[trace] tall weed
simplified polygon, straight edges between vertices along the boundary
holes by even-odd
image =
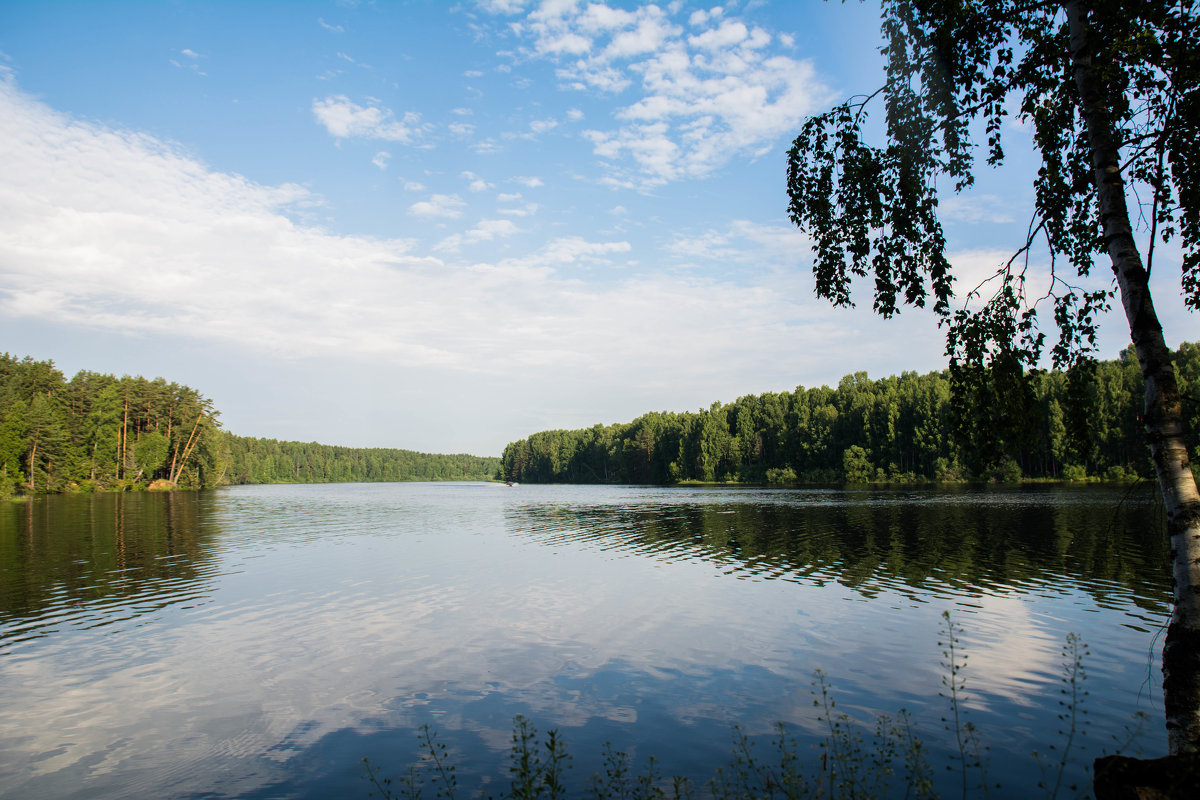
[[[510,752],[507,800],[560,800],[572,796],[610,800],[689,800],[697,795],[725,800],[866,800],[889,797],[930,800],[940,797],[928,751],[908,711],[878,716],[870,727],[839,710],[827,674],[817,669],[812,685],[813,705],[825,732],[812,757],[806,755],[796,738],[782,722],[765,745],[735,726],[730,758],[700,790],[685,776],[665,777],[653,755],[640,768],[627,753],[604,744],[601,771],[590,776],[582,790],[572,793],[566,777],[572,761],[562,736],[554,729],[540,739],[534,725],[522,715],[514,718]],[[942,722],[955,744],[946,769],[957,774],[957,795],[986,798],[1001,785],[989,776],[987,753],[980,731],[969,718],[965,655],[960,644],[961,630],[946,611],[942,624],[942,696],[949,706]],[[1064,646],[1058,739],[1032,754],[1042,774],[1038,786],[1048,800],[1055,800],[1067,789],[1076,797],[1090,787],[1065,783],[1087,731],[1084,659],[1089,653],[1078,635],[1069,634]],[[388,800],[420,800],[428,787],[436,798],[454,799],[458,784],[445,747],[427,724],[417,733],[423,754],[396,786],[365,758],[364,767],[372,795]],[[1138,735],[1144,718],[1117,745],[1124,751]]]

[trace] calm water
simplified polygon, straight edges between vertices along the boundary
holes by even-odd
[[[813,671],[827,672],[842,709],[864,720],[905,707],[917,717],[939,771],[947,762],[940,615],[947,609],[962,630],[971,719],[985,731],[993,777],[1005,782],[1000,796],[1028,796],[1039,773],[1029,751],[1054,742],[1065,634],[1077,631],[1087,644],[1088,761],[1124,735],[1137,711],[1150,715],[1139,743],[1150,754],[1164,752],[1158,653],[1169,604],[1168,553],[1153,487],[854,491],[401,484],[240,487],[210,493],[46,498],[0,506],[0,796],[17,798],[218,797],[367,797],[360,760],[366,755],[396,778],[417,754],[415,729],[430,721],[452,753],[462,788],[501,789],[514,714],[563,733],[574,757],[571,779],[579,784],[598,769],[604,741],[702,783],[728,758],[732,725],[765,738],[779,720],[794,727],[806,755],[821,730],[813,708]]]

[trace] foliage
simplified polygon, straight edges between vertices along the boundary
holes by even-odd
[[[192,489],[221,482],[228,462],[217,413],[209,400],[193,389],[159,378],[121,377],[82,371],[68,381],[52,362],[16,357],[6,353],[0,356],[0,494],[142,487],[159,478]]]
[[[860,445],[852,445],[843,452],[843,472],[845,482],[853,484],[870,483],[876,478],[876,472],[866,451]]]
[[[816,293],[837,305],[851,305],[851,286],[856,278],[874,278],[874,310],[889,317],[903,305],[931,306],[947,324],[951,369],[988,365],[1007,372],[1037,364],[1046,341],[1038,326],[1039,306],[1048,301],[1059,336],[1053,350],[1056,365],[1071,366],[1095,347],[1096,315],[1110,305],[1112,286],[1089,279],[1094,259],[1107,251],[1093,177],[1095,140],[1089,136],[1086,102],[1102,110],[1124,161],[1116,166],[1141,200],[1138,216],[1150,233],[1146,270],[1152,269],[1155,240],[1180,239],[1185,303],[1200,308],[1200,163],[1194,143],[1200,117],[1197,6],[1193,3],[1091,1],[1086,3],[1087,53],[1073,53],[1069,20],[1063,4],[999,0],[987,3],[934,0],[889,0],[882,4],[886,70],[883,86],[807,120],[789,152],[788,185],[790,219],[814,237]],[[1005,161],[1002,134],[1011,108],[1030,130],[1042,163],[1033,180],[1035,202],[1026,240],[988,283],[967,289],[981,304],[952,311],[952,268],[946,256],[947,240],[938,216],[939,191],[962,192],[972,185],[981,132],[986,163],[994,168]],[[1073,58],[1086,57],[1096,81],[1096,97],[1083,98]],[[1050,260],[1050,274],[1043,285],[1030,268],[1030,254],[1039,243]],[[869,120],[871,102],[882,101],[883,124],[879,143]]]
[[[351,448],[235,436],[223,431],[212,402],[194,389],[158,378],[116,377],[83,370],[68,381],[53,363],[0,354],[0,498],[11,494],[142,488],[157,480],[191,489],[234,483],[442,480],[488,480],[499,472],[499,459],[466,455],[428,454],[399,449]]]
[[[779,484],[806,482],[940,481],[967,478],[1014,481],[1024,477],[1081,480],[1089,476],[1122,479],[1152,476],[1141,424],[1141,375],[1131,348],[1117,360],[1077,365],[1070,370],[1022,371],[1003,378],[1021,392],[988,390],[998,380],[981,367],[971,405],[951,404],[954,378],[947,372],[869,380],[864,372],[845,377],[836,388],[823,387],[747,396],[695,412],[646,414],[629,423],[575,430],[542,431],[506,446],[502,458],[504,478],[514,481],[584,483],[672,483],[680,481],[740,481]],[[1200,426],[1200,344],[1183,343],[1174,357],[1188,422]],[[1019,394],[1021,405],[1014,408],[1012,395]]]
[[[225,434],[231,463],[225,480],[233,484],[426,481],[447,480],[490,480],[498,474],[500,459],[462,454],[430,454],[401,449],[341,447],[314,443],[286,442]]]

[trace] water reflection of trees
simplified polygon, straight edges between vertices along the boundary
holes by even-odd
[[[806,501],[801,492],[795,501],[767,500],[760,493],[741,501],[726,494],[715,502],[691,501],[684,494],[678,503],[554,506],[550,504],[509,510],[509,530],[551,543],[568,539],[601,549],[636,553],[662,560],[700,559],[721,565],[728,573],[745,578],[794,580],[817,584],[836,581],[870,598],[887,589],[914,596],[936,591],[1015,590],[1083,590],[1101,600],[1110,593],[1129,593],[1136,603],[1157,613],[1169,599],[1169,554],[1159,507],[1112,491],[1028,492],[997,498],[990,494],[925,495],[909,490],[818,494]]]
[[[0,504],[0,620],[43,617],[56,608],[77,612],[93,606],[136,601],[137,613],[174,603],[199,591],[211,569],[214,528],[202,518],[203,495],[193,492],[46,496],[24,502]]]

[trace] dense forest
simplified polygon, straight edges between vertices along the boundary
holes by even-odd
[[[339,482],[373,482],[463,480],[487,480],[496,478],[499,471],[499,458],[460,454],[431,454],[399,449],[339,447],[314,443],[287,442],[227,435],[230,464],[226,477],[227,482],[239,484],[297,482],[306,483]]]
[[[191,388],[157,379],[121,377],[81,371],[68,381],[52,362],[21,359],[6,353],[0,356],[0,494],[57,492],[146,485],[155,480],[186,487],[211,486],[222,481],[228,465],[216,411],[209,400]]]
[[[939,481],[1150,477],[1151,472],[1141,423],[1142,383],[1136,360],[1128,349],[1118,360],[1085,364],[1071,371],[1034,371],[1001,381],[990,376],[910,373],[872,381],[862,372],[844,377],[838,386],[751,395],[695,412],[655,412],[625,423],[571,431],[544,431],[507,445],[502,458],[432,454],[396,449],[343,447],[236,436],[223,430],[213,403],[195,390],[160,378],[121,377],[81,371],[68,381],[52,362],[0,354],[0,495],[138,488],[153,484],[190,488],[249,483],[490,479],[500,473],[509,481],[668,484],[682,481],[803,482]],[[1184,343],[1174,355],[1189,430],[1200,431],[1200,344]],[[951,404],[953,392],[966,399]]]
[[[199,488],[235,483],[432,480],[493,478],[498,471],[499,459],[462,455],[424,454],[406,450],[353,448],[239,437],[224,431],[211,401],[195,390],[160,378],[120,377],[82,371],[69,380],[50,362],[4,354],[0,356],[0,495],[140,488],[148,486]]]
[[[1005,375],[946,371],[921,375],[911,372],[872,381],[862,372],[844,377],[836,388],[823,387],[747,396],[697,412],[650,412],[628,423],[539,432],[504,448],[503,477],[509,481],[666,484],[682,481],[803,482],[945,481],[1153,477],[1141,420],[1143,384],[1135,355],[1129,348],[1115,361],[1086,362],[1069,371],[1042,370]],[[1173,355],[1191,435],[1200,429],[1200,344],[1184,343]],[[962,402],[950,403],[954,393]]]

